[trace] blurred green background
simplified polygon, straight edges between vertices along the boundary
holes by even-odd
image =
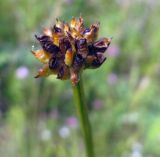
[[[42,79],[34,79],[35,74],[41,65],[30,53],[33,44],[36,48],[38,45],[33,35],[40,32],[44,26],[52,26],[57,17],[63,20],[70,20],[72,16],[78,17],[81,13],[85,20],[87,26],[96,21],[100,21],[100,31],[99,36],[104,37],[113,37],[112,43],[107,52],[108,59],[102,67],[96,70],[86,70],[84,73],[85,91],[90,118],[93,130],[96,156],[99,157],[160,157],[160,56],[159,52],[160,46],[160,2],[155,0],[87,0],[49,0],[45,1],[33,0],[2,0],[0,4],[0,157],[85,157],[83,141],[76,115],[76,109],[72,97],[72,89],[69,81],[62,81],[56,80],[53,76]]]

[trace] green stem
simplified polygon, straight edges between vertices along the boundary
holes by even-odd
[[[78,85],[73,86],[73,94],[74,92],[75,103],[77,110],[80,121],[81,128],[83,133],[85,146],[87,155],[87,157],[94,157],[93,145],[92,134],[91,128],[88,116],[87,106],[86,106],[84,98],[84,93],[82,79],[81,77],[80,80],[77,84]]]

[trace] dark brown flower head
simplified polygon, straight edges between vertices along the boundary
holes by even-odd
[[[79,76],[80,72],[84,69],[91,68],[98,68],[103,64],[106,59],[104,53],[107,49],[111,42],[111,38],[103,38],[97,41],[96,40],[98,35],[99,27],[99,23],[94,24],[89,28],[85,28],[84,25],[83,19],[84,18],[80,17],[77,19],[73,17],[70,23],[65,23],[57,19],[56,24],[51,28],[46,28],[43,30],[43,34],[39,36],[35,35],[36,38],[39,42],[42,48],[41,50],[32,51],[33,55],[38,59],[44,64],[42,68],[35,77],[36,78],[53,74],[57,75],[57,78],[63,80],[67,79],[71,79],[72,84],[75,85],[79,82]]]

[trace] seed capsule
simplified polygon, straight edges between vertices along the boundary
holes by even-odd
[[[78,73],[83,69],[85,60],[84,59],[81,55],[82,54],[76,54],[74,58],[73,64],[72,68],[73,66],[73,71],[76,73]]]
[[[59,66],[59,62],[57,58],[53,57],[49,60],[49,68],[53,70],[58,70]]]
[[[96,52],[99,52],[104,53],[106,51],[110,44],[111,43],[111,39],[109,38],[105,38],[101,39],[93,44],[93,46]]]
[[[85,38],[83,38],[81,39],[76,41],[77,51],[78,55],[79,54],[84,58],[86,58],[88,53],[88,49],[87,42]]]
[[[68,67],[66,65],[62,65],[64,66],[61,66],[58,72],[57,77],[59,79],[64,80],[68,79],[70,75]]]
[[[97,59],[97,57],[93,55],[88,55],[86,59],[85,66],[85,68],[87,68],[91,66],[93,62],[93,61]]]
[[[36,39],[40,42],[41,45],[44,50],[53,54],[54,54],[58,53],[59,49],[56,45],[53,44],[51,38],[50,37],[45,35],[39,36],[35,35]]]
[[[65,37],[65,38],[60,39],[59,44],[60,49],[63,54],[65,54],[68,48],[69,50],[71,47],[71,45],[68,38]]]
[[[90,67],[91,68],[97,68],[101,66],[104,62],[106,59],[105,55],[104,57],[102,53],[98,53],[97,56],[98,57],[94,60],[93,61]]]

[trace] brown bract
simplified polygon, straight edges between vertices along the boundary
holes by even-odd
[[[79,17],[78,19],[74,18],[68,23],[63,22],[57,19],[56,23],[53,27],[49,28],[43,28],[43,34],[39,36],[35,35],[36,38],[39,42],[42,48],[41,50],[32,51],[33,55],[40,61],[44,64],[42,68],[38,71],[38,73],[35,78],[43,77],[44,76],[48,76],[52,74],[57,75],[57,78],[63,80],[70,79],[73,85],[76,85],[78,82],[80,73],[83,69],[96,68],[100,67],[106,59],[104,53],[107,49],[111,42],[111,38],[102,38],[98,41],[97,39],[99,28],[99,23],[92,24],[90,28],[85,28],[83,18]]]

